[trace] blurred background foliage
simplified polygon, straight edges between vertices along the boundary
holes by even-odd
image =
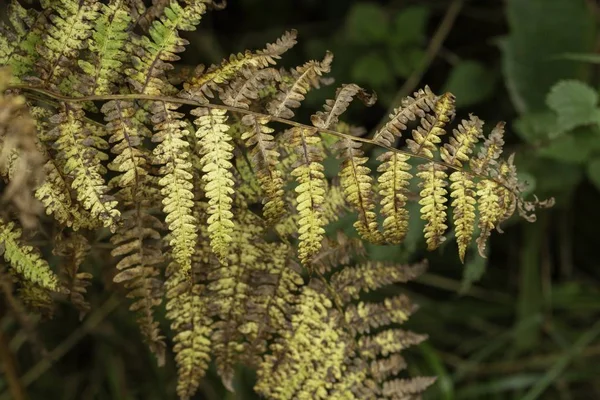
[[[425,399],[600,399],[600,264],[598,255],[600,215],[600,64],[599,7],[595,0],[410,0],[381,1],[324,0],[232,0],[225,10],[208,14],[199,31],[186,35],[191,43],[181,64],[216,63],[230,53],[261,47],[292,27],[299,31],[300,42],[282,62],[288,68],[321,56],[329,49],[336,55],[331,76],[339,83],[355,82],[378,93],[380,101],[373,108],[352,107],[347,120],[373,131],[399,99],[427,83],[436,92],[451,91],[457,96],[458,118],[466,118],[471,111],[487,121],[488,129],[500,120],[508,121],[507,149],[516,154],[516,163],[532,191],[542,198],[554,196],[558,203],[553,209],[540,212],[535,225],[514,218],[504,226],[505,235],[493,235],[487,260],[473,255],[461,266],[451,239],[437,253],[427,254],[419,234],[421,222],[415,212],[409,237],[402,247],[369,247],[372,258],[407,262],[429,258],[429,272],[404,288],[421,307],[408,324],[411,330],[429,334],[428,342],[406,353],[411,374],[438,375],[438,381],[426,394]],[[54,319],[17,321],[7,314],[0,321],[0,350],[19,354],[10,367],[18,371],[31,399],[174,399],[174,367],[171,361],[160,370],[143,344],[122,293],[111,281],[113,272],[104,267],[108,254],[99,241],[86,267],[98,277],[88,292],[93,309],[80,323],[77,312],[65,304],[57,310]],[[227,393],[212,370],[203,384],[198,399],[253,399],[251,371],[239,371],[235,393]],[[335,92],[335,84],[310,94],[299,118],[305,119]],[[343,219],[329,230],[342,230],[353,235],[349,221]],[[7,400],[5,375],[0,378],[0,400]],[[108,288],[121,294],[110,296]]]

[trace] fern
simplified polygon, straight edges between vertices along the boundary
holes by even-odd
[[[296,44],[296,32],[291,30],[261,50],[238,53],[211,67],[198,66],[192,74],[170,74],[188,43],[181,35],[196,28],[207,10],[223,6],[212,1],[156,1],[147,9],[140,0],[42,2],[42,9],[28,9],[13,1],[8,8],[8,21],[0,29],[0,67],[0,132],[0,175],[4,182],[0,220],[0,244],[17,282],[15,289],[31,308],[50,313],[53,292],[63,292],[81,313],[90,309],[84,295],[91,276],[81,269],[93,237],[113,255],[113,279],[125,292],[144,338],[160,364],[165,363],[167,341],[154,312],[165,301],[178,372],[177,394],[187,400],[195,394],[212,361],[225,386],[231,390],[239,364],[257,370],[256,392],[270,399],[316,398],[337,399],[416,398],[434,379],[425,377],[407,378],[402,351],[426,338],[401,328],[416,308],[405,295],[386,297],[386,286],[410,281],[423,272],[425,264],[399,265],[366,261],[362,241],[345,237],[327,238],[326,228],[350,208],[356,215],[354,225],[364,242],[400,244],[408,234],[410,188],[419,185],[418,199],[427,247],[432,251],[445,240],[451,211],[459,258],[464,261],[477,227],[481,234],[474,240],[483,255],[489,235],[516,211],[525,219],[534,221],[536,208],[551,205],[551,201],[525,201],[512,156],[502,160],[504,124],[498,124],[486,138],[481,120],[472,114],[453,130],[454,96],[449,93],[437,96],[428,86],[405,98],[371,139],[342,119],[354,97],[371,106],[376,97],[355,84],[344,84],[311,119],[311,126],[292,120],[309,91],[326,83],[334,55],[290,69],[274,67],[283,54]],[[49,240],[54,253],[64,258],[57,276],[20,229],[37,231],[40,223],[58,233]],[[326,176],[324,164],[330,156],[337,156],[342,165],[334,180]],[[373,161],[366,145],[380,147],[384,151]],[[474,156],[478,141],[484,143]],[[45,219],[35,209],[45,210]]]

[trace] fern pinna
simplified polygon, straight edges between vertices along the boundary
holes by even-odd
[[[427,87],[404,99],[372,139],[339,120],[355,97],[370,106],[376,98],[355,84],[344,84],[307,125],[291,120],[309,91],[323,85],[333,62],[332,54],[289,70],[273,68],[282,54],[296,44],[296,31],[289,32],[263,49],[235,54],[217,65],[199,67],[182,82],[172,75],[173,65],[188,43],[180,33],[194,30],[209,9],[222,8],[214,0],[157,2],[150,8],[135,0],[41,2],[41,9],[27,9],[15,0],[8,7],[8,19],[0,29],[0,145],[0,172],[4,181],[0,241],[11,276],[29,297],[28,304],[47,304],[51,296],[68,296],[83,314],[90,308],[83,297],[91,275],[79,270],[92,245],[87,240],[95,233],[107,238],[115,264],[114,281],[126,290],[146,341],[162,365],[167,343],[153,312],[165,301],[179,373],[178,394],[185,399],[194,395],[212,360],[228,389],[233,389],[236,366],[245,364],[257,369],[256,392],[269,399],[339,399],[414,399],[433,379],[400,377],[405,365],[400,351],[425,337],[398,328],[416,308],[403,294],[377,302],[366,301],[361,294],[415,278],[424,267],[367,262],[360,241],[342,237],[327,239],[325,227],[348,208],[358,213],[354,227],[363,240],[376,244],[399,244],[408,232],[409,184],[417,182],[427,248],[436,250],[452,225],[461,260],[474,239],[482,254],[490,232],[515,212],[532,221],[535,208],[549,203],[524,201],[512,157],[501,159],[504,125],[498,124],[486,138],[481,120],[472,114],[451,128],[455,110],[453,94],[436,95]],[[54,253],[62,259],[59,275],[28,242],[39,223],[57,225]],[[326,179],[324,160],[332,155],[342,160],[338,180]],[[365,143],[385,149],[375,160],[370,160]],[[404,134],[406,147],[397,146]]]

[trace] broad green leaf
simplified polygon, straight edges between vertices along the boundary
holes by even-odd
[[[393,84],[394,80],[393,75],[385,59],[377,53],[373,52],[364,55],[357,60],[351,71],[352,80],[357,82],[358,84],[362,84],[376,88],[381,88]]]
[[[539,149],[538,153],[543,157],[562,162],[572,164],[579,164],[586,163],[592,154],[600,150],[600,133],[596,127],[581,127],[554,139],[546,145]]]
[[[591,182],[595,185],[598,190],[600,190],[600,157],[592,160],[588,163],[587,168],[587,175]]]
[[[379,4],[364,2],[354,3],[347,16],[346,27],[349,39],[355,43],[367,45],[385,42],[389,34],[389,20],[384,9]]]
[[[557,129],[557,118],[556,114],[548,110],[541,112],[537,112],[524,114],[514,121],[513,125],[516,133],[518,134],[520,138],[531,144],[536,144],[540,142],[546,141],[559,135],[560,133]]]
[[[456,106],[460,108],[475,104],[485,100],[493,93],[495,81],[495,78],[492,72],[480,63],[475,61],[467,60],[461,62],[455,66],[451,73],[445,86],[445,91],[453,93],[456,97]]]
[[[389,37],[389,44],[395,48],[401,47],[405,47],[408,45],[424,45],[423,40],[425,39],[427,22],[429,15],[429,8],[422,6],[411,6],[398,13],[393,22],[392,33]]]
[[[548,107],[558,114],[558,127],[560,131],[567,131],[579,126],[597,123],[600,123],[600,109],[597,108],[598,98],[597,92],[590,86],[580,81],[574,80],[567,80],[559,82],[553,86],[548,95],[546,100]]]
[[[585,79],[590,67],[580,63],[557,59],[558,55],[566,53],[591,53],[594,47],[595,27],[594,13],[590,10],[591,3],[585,0],[507,0],[506,3],[510,34],[501,44],[503,52],[503,67],[505,79],[514,104],[519,112],[540,111],[545,107],[545,97],[552,85],[560,80],[574,78]]]
[[[422,63],[425,56],[425,50],[414,47],[401,51],[394,49],[389,54],[392,66],[397,76],[404,78],[409,77],[413,72]]]

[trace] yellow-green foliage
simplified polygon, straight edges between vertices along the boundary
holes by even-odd
[[[7,22],[0,27],[0,171],[3,206],[0,212],[0,247],[26,305],[50,313],[53,291],[62,291],[83,314],[90,308],[84,296],[91,277],[84,261],[90,246],[100,245],[112,255],[114,281],[124,288],[145,340],[163,365],[168,341],[153,313],[165,301],[178,373],[177,392],[182,399],[192,399],[212,361],[226,388],[231,389],[239,364],[257,370],[256,392],[268,399],[378,399],[415,398],[434,380],[424,377],[406,378],[402,350],[426,338],[400,328],[415,309],[406,296],[386,297],[386,286],[407,282],[424,271],[424,264],[409,266],[369,262],[359,239],[327,238],[326,228],[348,211],[356,213],[354,225],[361,239],[376,244],[400,244],[408,233],[408,202],[417,198],[425,224],[424,238],[429,250],[440,246],[448,232],[447,212],[451,212],[459,256],[462,261],[478,227],[480,232],[476,242],[481,254],[492,231],[517,210],[522,217],[533,221],[535,208],[549,203],[524,201],[512,157],[502,161],[503,123],[485,137],[482,121],[472,114],[450,131],[455,111],[453,94],[436,95],[428,86],[403,100],[372,139],[340,120],[354,97],[371,106],[376,97],[355,84],[345,84],[311,118],[312,126],[291,120],[309,91],[324,85],[333,60],[332,54],[289,70],[273,66],[296,42],[296,32],[291,30],[263,49],[235,54],[207,69],[200,65],[187,78],[170,72],[188,43],[181,34],[196,29],[206,11],[223,5],[211,0],[158,1],[143,13],[137,0],[42,1],[41,9],[27,9],[15,1],[9,5]],[[27,241],[43,231],[55,233],[42,239],[60,260],[58,276]],[[333,180],[324,165],[335,156],[342,164]],[[371,147],[384,148],[376,159],[371,159]],[[381,291],[366,299],[364,292]]]

